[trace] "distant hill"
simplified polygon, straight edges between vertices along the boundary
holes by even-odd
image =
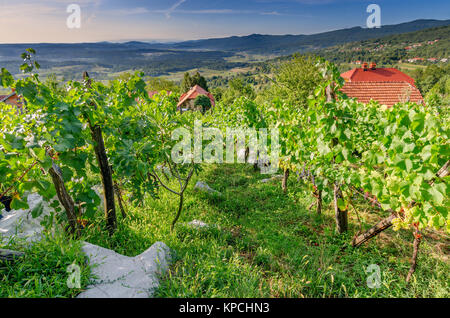
[[[124,71],[142,70],[146,75],[158,76],[200,68],[223,71],[235,68],[244,68],[250,65],[246,59],[235,59],[233,63],[230,58],[244,52],[252,54],[285,56],[297,52],[304,52],[321,50],[357,41],[373,39],[415,31],[445,26],[450,26],[450,20],[441,21],[435,20],[419,20],[395,25],[384,26],[378,29],[366,29],[357,27],[311,35],[260,35],[256,34],[242,37],[234,37],[181,42],[177,43],[150,43],[134,41],[119,43],[101,42],[93,43],[59,44],[42,43],[36,44],[0,44],[0,68],[4,67],[16,74],[20,73],[19,66],[22,62],[19,55],[27,48],[32,47],[38,52],[36,57],[42,68],[40,73],[44,75],[53,73],[67,79],[80,78],[83,71],[87,70],[98,79],[108,79]],[[436,46],[442,46],[444,41]]]
[[[375,62],[380,66],[388,66],[393,65],[402,61],[407,61],[411,59],[418,58],[422,60],[413,62],[417,64],[428,64],[439,63],[439,60],[450,57],[450,25],[442,27],[433,28],[412,32],[368,40],[348,43],[335,46],[313,52],[314,54],[319,55],[332,62],[337,64],[346,63],[351,63],[355,61],[366,61]],[[437,60],[435,61],[428,61],[429,58]]]
[[[106,79],[111,74],[126,71],[141,70],[147,75],[156,76],[203,67],[220,70],[244,66],[244,63],[231,63],[224,59],[230,57],[233,53],[218,51],[208,51],[198,52],[183,50],[162,49],[156,48],[151,44],[142,42],[112,43],[105,42],[97,43],[57,44],[42,43],[38,44],[0,44],[0,68],[4,67],[14,74],[20,74],[19,67],[22,63],[20,54],[30,47],[37,51],[36,59],[41,66],[40,74],[52,73],[62,76],[66,79],[79,79],[84,70],[90,70],[90,74],[98,79]]]
[[[171,48],[182,49],[201,49],[237,52],[243,52],[265,54],[289,54],[295,52],[303,52],[332,46],[345,43],[377,38],[398,34],[416,31],[425,29],[450,25],[450,20],[418,20],[410,22],[393,25],[388,25],[372,29],[357,27],[310,35],[266,35],[254,34],[249,36],[220,38],[181,42],[170,46]]]

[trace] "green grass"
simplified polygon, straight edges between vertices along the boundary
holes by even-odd
[[[290,177],[288,195],[283,195],[279,181],[264,183],[258,181],[268,177],[253,171],[252,166],[236,165],[206,165],[200,175],[194,177],[186,193],[183,213],[173,233],[169,231],[177,206],[177,197],[165,191],[161,191],[159,200],[148,198],[139,206],[133,207],[128,203],[128,216],[125,220],[119,217],[118,231],[111,237],[105,234],[102,217],[88,226],[83,239],[128,256],[137,256],[157,241],[164,241],[174,252],[174,261],[168,274],[162,277],[156,297],[449,297],[449,287],[448,236],[438,232],[425,232],[416,271],[409,285],[404,282],[409,269],[412,250],[412,234],[407,231],[395,232],[389,229],[361,248],[353,249],[350,244],[351,238],[360,228],[355,214],[351,212],[349,216],[350,229],[347,235],[335,234],[332,207],[326,207],[322,216],[306,209],[313,199],[305,185]],[[29,269],[26,280],[17,278],[19,267],[10,269],[11,278],[2,281],[1,295],[26,297],[59,296],[70,297],[76,295],[77,290],[66,290],[62,283],[67,279],[66,266],[75,260],[81,262],[78,243],[71,241],[67,243],[51,240],[42,242],[32,248],[36,254],[23,262],[23,266]],[[381,289],[369,289],[366,282],[368,275],[365,271],[370,264],[380,265],[382,282]],[[359,201],[358,207],[364,228],[368,228],[383,216]],[[198,180],[205,181],[223,195],[211,195],[195,191],[194,186]],[[210,229],[194,230],[184,224],[195,219],[214,225]],[[33,284],[41,272],[56,279],[53,285],[41,280]],[[87,282],[87,276],[83,276],[83,287]],[[44,256],[48,258],[48,263],[41,260]]]
[[[211,165],[193,179],[187,191],[184,210],[174,232],[170,234],[170,225],[177,207],[176,196],[163,191],[159,200],[147,199],[141,207],[130,209],[128,218],[120,222],[119,229],[111,239],[94,230],[90,231],[89,241],[115,250],[120,253],[131,256],[138,255],[156,241],[163,241],[175,251],[175,261],[168,274],[163,279],[157,297],[448,297],[449,293],[447,236],[436,237],[439,233],[426,234],[420,253],[419,265],[411,283],[407,286],[405,279],[409,269],[412,250],[412,234],[406,231],[396,232],[389,230],[370,242],[367,246],[355,249],[349,244],[351,237],[359,228],[356,216],[350,213],[350,234],[344,235],[335,234],[332,210],[328,208],[321,217],[306,209],[313,200],[307,188],[291,176],[288,195],[283,195],[279,181],[263,183],[257,181],[268,177],[253,171],[252,166],[234,165]],[[368,289],[366,269],[371,264],[380,265],[382,276],[382,285],[380,289]],[[193,187],[198,180],[206,181],[213,188],[221,192],[223,196],[211,195],[194,191]],[[382,217],[370,211],[364,212],[369,207],[359,204],[365,229]],[[200,220],[215,226],[205,230],[191,229],[183,224],[195,219]]]
[[[47,235],[40,241],[30,244],[22,240],[16,239],[0,242],[0,248],[26,252],[25,256],[12,263],[0,262],[0,298],[8,297],[33,298],[46,298],[75,297],[84,288],[88,285],[90,277],[90,269],[86,264],[86,260],[81,248],[81,242],[69,239],[60,233]],[[71,264],[77,264],[80,268],[80,289],[74,288],[69,288],[67,283],[70,273],[66,271]]]

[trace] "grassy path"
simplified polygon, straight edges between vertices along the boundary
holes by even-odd
[[[415,280],[407,287],[404,281],[410,262],[412,235],[406,231],[396,233],[390,229],[365,247],[354,249],[350,246],[351,234],[356,233],[359,227],[355,214],[350,213],[350,234],[342,236],[335,234],[331,208],[327,208],[321,217],[307,210],[312,199],[305,185],[298,184],[292,176],[288,195],[283,195],[279,181],[259,182],[268,177],[254,171],[251,166],[233,165],[207,166],[200,176],[195,177],[187,192],[184,212],[173,234],[169,232],[169,225],[176,209],[176,202],[171,194],[163,193],[160,200],[148,200],[145,204],[145,209],[133,209],[133,218],[123,223],[113,242],[102,242],[125,254],[137,255],[152,243],[158,240],[164,241],[177,252],[176,260],[158,293],[158,297],[449,297],[448,269],[449,271],[448,250],[442,249],[442,242],[448,242],[448,237],[439,237],[441,245],[430,236],[426,236]],[[372,264],[380,265],[382,281],[381,289],[367,288],[367,267]],[[193,190],[193,186],[198,180],[205,181],[213,188],[221,192],[221,196],[200,193]],[[183,224],[195,219],[216,226],[206,230],[191,229]],[[360,212],[367,228],[380,216],[374,213]],[[361,205],[361,210],[371,208]]]
[[[210,165],[193,179],[187,190],[183,213],[174,232],[170,233],[170,225],[177,207],[176,196],[162,190],[159,200],[148,198],[141,206],[133,207],[129,204],[129,218],[119,220],[119,228],[112,238],[100,230],[104,225],[101,221],[91,224],[83,239],[114,250],[125,255],[134,256],[140,254],[156,241],[163,241],[176,252],[175,260],[168,275],[164,276],[156,297],[449,297],[449,238],[445,234],[435,232],[425,233],[417,270],[409,286],[405,282],[412,250],[412,234],[407,231],[396,232],[389,230],[359,249],[354,249],[350,246],[351,236],[358,231],[359,225],[355,213],[349,213],[350,230],[348,235],[338,236],[334,230],[333,212],[326,205],[322,216],[306,209],[313,200],[307,187],[291,177],[287,195],[283,195],[279,181],[259,182],[268,177],[253,171],[252,166],[234,165]],[[29,267],[30,274],[19,274],[20,267],[9,268],[9,279],[1,282],[7,296],[31,295],[38,297],[57,295],[65,297],[73,296],[73,290],[68,291],[62,288],[67,277],[63,274],[65,267],[74,261],[80,262],[79,245],[75,242],[68,242],[69,257],[64,258],[65,262],[56,262],[60,270],[54,284],[58,289],[47,282],[45,275],[51,278],[55,271],[33,257],[34,265]],[[380,267],[382,284],[379,289],[367,288],[367,267],[374,263]],[[372,207],[357,203],[365,229],[381,217],[378,212],[373,214]],[[52,246],[52,254],[46,254],[50,266],[61,258],[63,242],[44,242]],[[199,180],[207,182],[212,188],[220,191],[222,195],[212,195],[195,191],[193,186]],[[214,226],[200,230],[190,228],[184,224],[193,220],[200,220]],[[83,277],[83,287],[87,284],[88,268]],[[46,284],[41,286],[37,277]]]

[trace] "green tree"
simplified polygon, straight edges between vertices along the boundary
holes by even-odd
[[[444,118],[448,118],[450,114],[449,110],[450,108],[450,75],[446,75],[437,82],[428,92],[425,97],[425,100],[428,106],[432,107],[439,114]]]
[[[416,83],[417,88],[419,89],[424,97],[441,79],[441,78],[448,74],[450,70],[450,66],[444,66],[432,65],[423,70],[421,69],[417,70],[414,76]]]
[[[188,91],[193,87],[196,85],[198,85],[207,91],[209,91],[208,85],[207,84],[207,80],[197,71],[192,77],[189,72],[185,72],[183,80],[181,84],[181,89],[182,93],[184,93]]]
[[[200,96],[197,96],[194,102],[194,106],[197,107],[201,106],[202,108],[202,113],[204,113],[211,108],[211,101],[208,96],[202,95],[198,95]]]
[[[316,60],[312,57],[307,57],[299,55],[295,55],[291,60],[282,63],[274,68],[274,76],[272,85],[268,91],[266,91],[266,99],[272,100],[275,96],[295,107],[307,108],[307,101],[309,96],[313,94],[315,89],[321,81],[320,74],[316,66]]]
[[[147,86],[146,87],[147,92],[148,91],[165,91],[170,92],[179,93],[180,89],[180,87],[174,82],[169,80],[162,77],[150,77],[146,79]]]
[[[245,97],[251,100],[255,99],[256,95],[255,91],[251,84],[247,83],[241,78],[234,78],[229,81],[229,87],[225,90],[221,96],[221,100],[226,104],[230,104],[234,102],[234,100],[241,97]]]

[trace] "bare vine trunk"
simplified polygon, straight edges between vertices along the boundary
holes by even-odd
[[[317,190],[316,206],[317,210],[316,209],[317,213],[317,214],[321,214],[322,212],[322,208],[323,204],[322,199],[322,190]]]
[[[285,169],[284,172],[284,174],[282,182],[282,189],[285,195],[287,192],[287,184],[290,173],[290,170],[289,169]]]
[[[254,171],[257,171],[258,170],[259,154],[259,150],[258,150],[256,155],[256,159],[253,165]]]
[[[54,163],[49,171],[53,181],[57,194],[59,200],[65,209],[72,235],[74,232],[78,237],[80,234],[80,229],[77,223],[77,219],[76,214],[74,201],[69,194],[65,186],[64,181],[59,168]]]
[[[114,196],[114,186],[113,184],[111,167],[109,166],[103,139],[101,128],[99,126],[91,127],[91,134],[94,141],[94,148],[98,164],[100,169],[103,188],[104,199],[105,207],[105,215],[107,223],[108,230],[110,234],[113,234],[116,228],[116,214]]]
[[[172,189],[163,183],[161,179],[155,171],[152,171],[152,173],[149,173],[148,176],[155,180],[160,185],[167,190],[172,193],[179,197],[179,204],[177,212],[175,217],[172,222],[171,227],[171,231],[173,231],[178,220],[181,214],[183,208],[184,198],[184,193],[190,181],[195,170],[194,162],[192,163],[192,167],[190,171],[185,179],[181,178],[180,174],[177,167],[175,166],[172,167],[169,162],[169,166],[174,176],[179,182],[180,190],[179,192]]]
[[[176,224],[181,214],[183,206],[184,198],[183,192],[182,194],[181,192],[179,199],[179,205],[177,213],[173,221],[172,222],[171,227],[171,231],[173,231]]]
[[[411,263],[412,261],[411,266],[409,272],[406,279],[406,281],[408,284],[410,280],[415,271],[417,264],[417,260],[419,248],[420,247],[421,237],[420,233],[416,230],[414,237],[413,249],[413,253]]]
[[[94,142],[94,149],[96,156],[98,165],[100,169],[101,177],[103,188],[105,216],[106,218],[108,231],[112,235],[116,228],[116,215],[114,195],[114,186],[112,178],[112,173],[110,165],[109,165],[103,138],[101,127],[97,125],[93,125],[89,120],[89,125],[91,133],[92,138]],[[84,71],[83,78],[85,81],[85,85],[90,88],[91,84],[88,73]]]
[[[119,207],[121,211],[122,217],[125,218],[127,217],[126,211],[125,211],[122,197],[120,188],[119,187],[117,183],[116,182],[114,183],[116,194],[118,199]]]
[[[341,210],[338,203],[339,199],[343,199],[342,192],[337,184],[334,187],[334,198],[335,216],[336,224],[338,233],[342,234],[348,230],[348,211],[346,210]]]

